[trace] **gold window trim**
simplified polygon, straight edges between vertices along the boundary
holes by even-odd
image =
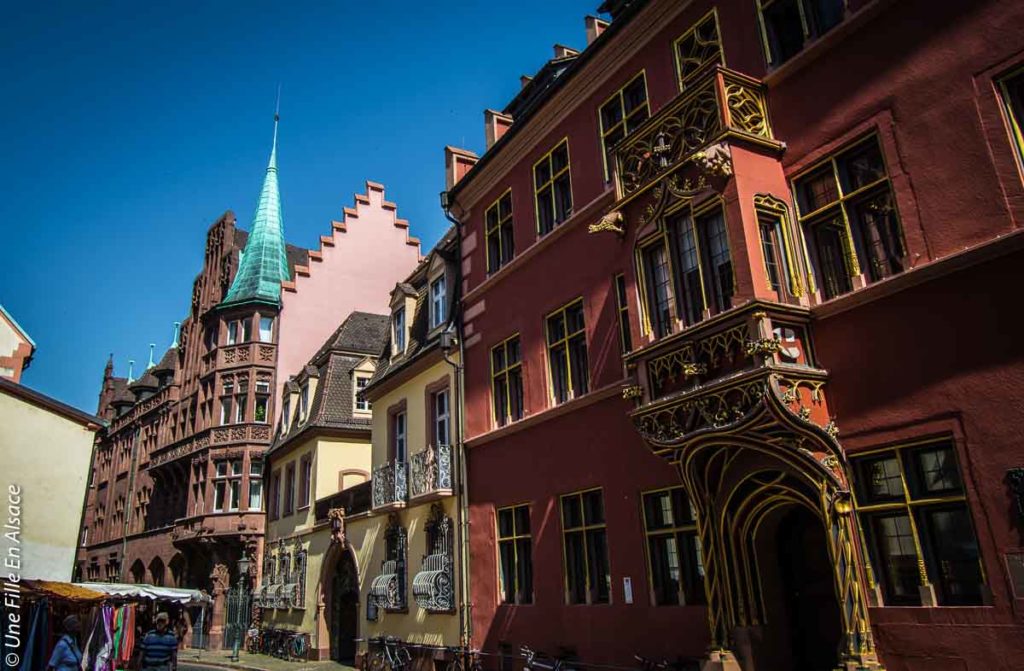
[[[516,569],[518,571],[519,563],[518,548],[516,541],[526,539],[530,541],[532,551],[532,518],[530,534],[519,534],[516,524],[515,510],[521,508],[526,508],[528,517],[532,515],[532,507],[530,502],[523,502],[500,507],[495,509],[495,525],[496,535],[495,552],[498,575],[497,587],[498,587],[497,603],[511,605],[525,605],[518,600],[521,587],[518,583],[518,573],[511,578],[515,581],[515,592],[517,599],[512,602],[504,602],[504,585],[501,575],[501,562],[500,545],[502,541],[512,541],[513,552]],[[501,536],[500,525],[499,521],[501,512],[506,510],[512,512],[513,530],[513,536]],[[533,603],[532,593],[530,603]]]
[[[614,602],[612,598],[613,590],[610,583],[607,603],[594,603],[590,600],[590,596],[593,584],[590,573],[589,551],[587,550],[586,531],[603,529],[606,533],[605,538],[609,576],[611,576],[611,558],[610,545],[607,534],[607,511],[604,500],[603,487],[599,486],[583,489],[559,495],[559,517],[562,539],[564,604],[569,605],[609,605]],[[572,603],[569,598],[569,576],[566,545],[566,534],[574,532],[583,532],[583,539],[586,599],[583,603]],[[602,513],[605,521],[599,524],[586,525],[582,496],[593,491],[601,492]],[[580,499],[581,525],[567,528],[565,524],[563,500],[576,496]]]
[[[570,199],[572,199],[571,156],[567,135],[552,146],[552,148],[533,164],[530,174],[530,180],[533,187],[534,196],[536,232],[539,237],[551,232],[542,233],[540,229],[539,202],[539,192],[546,186],[551,185],[552,203],[554,207],[554,181],[563,174],[567,174],[569,179],[569,185]],[[539,187],[536,183],[536,167],[545,161],[549,161],[549,170],[551,166],[550,161],[553,154],[560,147],[565,144],[567,161],[565,168],[556,173],[552,170],[549,179]],[[552,225],[552,230],[561,224],[557,223]]]
[[[566,369],[569,396],[565,402],[571,401],[578,397],[575,392],[575,387],[573,383],[572,368],[568,343],[571,338],[581,333],[586,337],[586,324],[585,303],[581,295],[544,316],[544,340],[547,354],[546,361],[547,365],[549,408],[562,404],[557,402],[554,395],[553,378],[550,356],[552,348],[561,345],[565,345]],[[574,306],[579,303],[583,311],[584,325],[582,329],[570,333],[567,321],[564,314],[569,308]],[[548,337],[548,320],[559,313],[563,313],[563,321],[565,325],[565,332],[564,337],[554,342],[550,341]],[[589,346],[587,356],[588,379],[589,381]]]
[[[685,90],[688,82],[697,78],[702,71],[712,63],[718,63],[725,67],[726,62],[721,43],[721,32],[717,9],[713,7],[690,26],[684,33],[674,40],[672,44],[673,59],[677,84],[680,92]],[[717,58],[703,62],[689,76],[684,78],[682,72],[682,61],[680,57],[680,44],[698,31],[709,18],[713,19],[715,30],[715,43],[718,54]]]
[[[516,364],[509,366],[508,361],[507,344],[513,340],[520,338],[520,333],[516,332],[491,347],[490,352],[490,359],[489,363],[491,372],[491,407],[492,425],[496,428],[510,424],[518,420],[513,420],[509,415],[507,423],[503,425],[499,425],[495,410],[495,400],[494,391],[496,383],[496,377],[503,373],[506,375],[504,386],[504,393],[510,409],[511,401],[510,388],[508,380],[508,373],[513,370],[518,369],[522,372],[522,345],[520,339],[520,356],[519,360]],[[500,370],[495,370],[494,363],[493,352],[499,348],[504,348],[506,366]]]
[[[605,181],[611,180],[611,167],[608,163],[608,147],[606,143],[607,136],[620,127],[623,127],[623,139],[630,134],[627,128],[627,121],[641,109],[647,109],[647,118],[651,117],[649,94],[646,79],[646,69],[642,68],[639,72],[632,77],[622,86],[604,100],[597,108],[598,122],[602,153],[603,172]],[[629,114],[625,111],[624,91],[638,79],[643,80],[644,102]],[[605,129],[602,111],[605,106],[617,98],[623,115],[622,119],[610,128]]]
[[[644,534],[644,548],[646,563],[649,598],[651,598],[650,607],[666,607],[657,605],[654,596],[655,585],[653,575],[653,563],[650,551],[650,538],[655,535],[673,535],[679,533],[693,533],[699,542],[699,531],[696,519],[690,524],[676,525],[662,529],[651,531],[648,526],[646,511],[646,496],[668,492],[671,497],[671,492],[678,490],[682,491],[686,498],[691,509],[691,513],[695,512],[685,486],[677,485],[648,490],[640,491],[640,512]],[[687,606],[684,587],[681,575],[680,586],[680,602],[675,606]],[[683,548],[677,548],[681,555]]]
[[[509,187],[492,202],[486,209],[484,215],[485,244],[484,251],[486,270],[488,274],[495,272],[505,265],[500,263],[500,258],[503,256],[502,251],[502,239],[500,234],[502,226],[506,220],[500,219],[500,209],[499,205],[501,201],[506,195],[509,196],[510,207],[510,211],[507,219],[513,227],[513,235],[514,233],[514,205],[511,198],[512,189]],[[492,269],[489,252],[489,241],[492,234],[498,235],[499,257],[499,266]],[[496,212],[496,218],[497,222],[494,227],[488,227],[488,215],[492,210]]]

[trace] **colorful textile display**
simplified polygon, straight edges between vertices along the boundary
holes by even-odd
[[[20,667],[20,671],[35,671],[35,669],[45,667],[48,653],[47,649],[50,637],[49,616],[48,617],[49,603],[47,599],[41,599],[32,605],[32,609],[29,615],[29,624],[28,635],[25,640],[22,652],[22,661]]]

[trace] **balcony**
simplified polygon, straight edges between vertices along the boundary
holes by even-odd
[[[330,510],[343,510],[345,516],[355,515],[369,511],[371,507],[371,482],[365,482],[348,488],[324,498],[316,500],[314,505],[315,523],[319,524],[329,521]]]
[[[424,450],[411,456],[409,463],[410,494],[410,500],[425,501],[452,495],[452,457],[450,445],[442,444],[437,446],[429,446]]]
[[[760,81],[716,65],[616,146],[614,167],[618,199],[627,199],[643,190],[661,176],[695,156],[704,148],[728,137],[747,140],[777,148],[782,146],[773,140],[765,100],[765,87]]]
[[[408,496],[407,466],[405,462],[392,461],[374,469],[372,480],[373,510],[390,510],[405,507]]]

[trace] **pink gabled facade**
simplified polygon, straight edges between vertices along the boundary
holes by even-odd
[[[293,280],[282,284],[279,353],[277,361],[277,399],[289,375],[300,370],[344,318],[353,311],[380,312],[388,305],[390,290],[412,271],[421,258],[420,241],[409,235],[409,222],[398,217],[397,206],[386,200],[384,185],[367,180],[365,193],[354,195],[355,207],[344,207],[341,221],[332,221],[330,234],[321,236],[319,250],[310,250],[308,266],[295,266]],[[275,403],[274,420],[279,412]]]

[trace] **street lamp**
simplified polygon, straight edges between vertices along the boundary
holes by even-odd
[[[248,582],[250,566],[250,560],[247,553],[243,550],[242,554],[237,563],[238,577],[238,586],[237,605],[235,614],[237,621],[234,628],[235,634],[232,646],[232,655],[231,660],[235,662],[239,661],[239,653],[243,637],[247,629],[246,614],[246,593],[248,589]]]

